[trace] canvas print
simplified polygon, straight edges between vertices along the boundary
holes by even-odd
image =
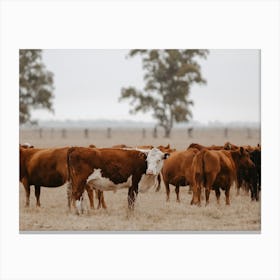
[[[70,232],[75,233],[116,233],[120,232],[161,233],[206,233],[217,232],[230,233],[261,232],[261,133],[260,50],[254,49],[94,49],[19,49],[19,56],[19,205],[19,232],[24,233]]]

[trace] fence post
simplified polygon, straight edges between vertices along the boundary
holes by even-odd
[[[89,134],[89,130],[87,128],[85,129],[84,130],[84,137],[87,138],[88,138]]]
[[[153,134],[153,138],[157,138],[157,127],[154,127]]]
[[[42,128],[39,128],[39,138],[42,138]]]
[[[142,130],[142,137],[145,138],[146,138],[146,131],[144,127]]]
[[[251,132],[250,128],[247,128],[247,137],[248,139],[252,138]]]
[[[193,137],[192,133],[193,131],[193,127],[189,127],[191,128],[188,128],[187,133],[188,131],[188,137],[191,138]]]
[[[111,138],[111,128],[107,128],[107,138]]]
[[[224,137],[227,138],[228,136],[228,128],[225,128],[224,131]]]

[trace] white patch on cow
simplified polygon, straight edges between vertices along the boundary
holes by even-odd
[[[138,185],[138,191],[142,193],[146,192],[147,191],[152,187],[156,186],[157,184],[157,175],[149,175],[143,174],[141,177],[141,178]]]
[[[76,209],[78,214],[81,214],[82,210],[82,196],[80,199],[75,201]]]
[[[109,179],[110,178],[103,177],[101,173],[101,169],[94,169],[93,173],[88,177],[87,182],[88,184],[96,189],[98,189],[102,191],[116,190],[124,188],[128,188],[131,187],[132,183],[132,174],[127,180],[127,181],[122,183],[116,184]]]
[[[146,174],[154,175],[158,175],[163,167],[164,153],[159,150],[160,149],[154,148],[148,152],[147,159],[146,158],[147,163],[147,167]]]
[[[27,142],[23,144],[25,146],[29,148],[32,146],[30,143]]]
[[[83,213],[84,212],[88,210],[87,204],[85,198],[85,191],[82,195],[81,208]]]
[[[83,193],[79,200],[76,200],[75,202],[77,213],[77,214],[81,214],[86,210],[85,206],[84,193]]]

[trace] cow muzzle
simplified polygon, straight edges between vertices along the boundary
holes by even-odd
[[[147,170],[146,173],[146,175],[157,175],[155,174],[154,173],[152,170]]]

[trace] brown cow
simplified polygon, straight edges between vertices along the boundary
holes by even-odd
[[[205,149],[212,150],[217,150],[228,149],[224,147],[226,146],[225,145],[223,146],[218,146],[214,145],[210,146],[204,146],[200,144],[196,143],[193,143],[189,145],[187,149],[191,148],[195,148],[199,150]]]
[[[25,206],[28,207],[30,203],[30,186],[35,185],[36,206],[40,207],[40,190],[41,186],[50,188],[57,187],[67,184],[68,207],[70,208],[71,188],[68,178],[67,157],[68,147],[63,148],[53,149],[41,149],[31,148],[33,149],[20,148],[20,180],[25,188],[26,196],[26,201]],[[91,209],[93,207],[93,193],[92,189],[88,186],[86,186],[90,202]]]
[[[170,184],[174,185],[177,198],[176,202],[180,202],[180,198],[179,194],[180,190],[180,186],[185,186],[189,185],[191,189],[192,184],[191,182],[192,178],[192,174],[191,170],[192,162],[193,158],[199,149],[191,148],[185,151],[177,151],[172,153],[168,159],[164,162],[161,174],[162,174],[163,180],[165,186],[166,194],[166,201],[169,201],[170,190],[169,185]]]
[[[237,172],[237,185],[236,183],[237,191],[237,195],[239,195],[240,189],[241,188],[243,187],[247,193],[251,192],[251,199],[254,200],[258,201],[259,199],[259,191],[261,183],[261,169],[260,165],[261,159],[261,148],[259,144],[257,146],[245,145],[242,146],[245,150],[249,152],[250,156],[251,159],[254,164],[254,167],[248,168],[241,168],[241,166]],[[239,148],[240,147],[229,142],[227,142],[224,146],[229,150],[238,150]]]
[[[156,184],[156,179],[163,165],[163,160],[167,158],[169,154],[165,154],[157,149],[148,150],[144,152],[142,151],[130,149],[113,149],[109,148],[97,149],[78,147],[69,148],[68,155],[68,163],[70,179],[72,186],[72,196],[76,203],[77,214],[81,213],[83,209],[83,195],[86,183],[93,186],[96,189],[103,190],[115,190],[123,188],[128,188],[128,207],[133,210],[135,200],[138,193],[138,187],[140,192],[144,192]]]
[[[220,192],[220,188],[225,189],[226,200],[226,204],[229,205],[230,203],[229,197],[230,187],[233,183],[237,181],[237,171],[241,168],[250,168],[254,166],[253,162],[251,161],[249,153],[241,147],[240,149],[232,151],[232,150],[227,151],[225,150],[216,151],[214,150],[208,150],[204,149],[195,155],[193,162],[193,196],[191,204],[196,204],[200,205],[200,199],[201,187],[205,186],[206,206],[209,202],[209,197],[211,189],[215,190],[217,201],[219,204]]]
[[[162,171],[163,180],[165,185],[166,191],[166,201],[169,201],[170,190],[169,185],[170,183],[176,187],[175,190],[177,197],[177,202],[180,202],[179,191],[180,186],[185,186],[190,185],[190,189],[192,185],[192,162],[195,155],[199,150],[195,148],[190,148],[185,151],[179,151],[172,153],[168,159],[164,163]]]

